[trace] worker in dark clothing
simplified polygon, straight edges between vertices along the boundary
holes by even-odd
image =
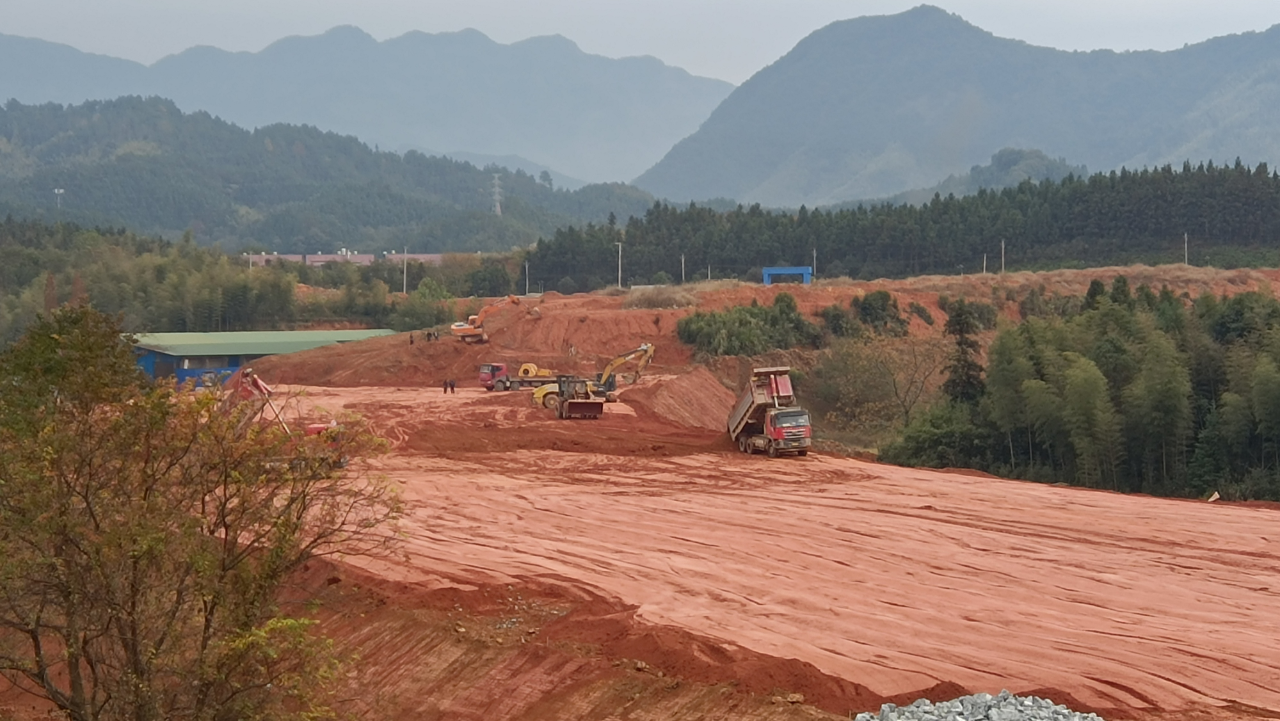
[[[413,331],[409,332],[409,345],[412,346],[414,345],[414,336]]]
[[[452,394],[456,394],[456,381],[451,379],[449,382],[449,392]]]
[[[444,380],[442,383],[443,394],[448,394],[450,385],[448,380]]]

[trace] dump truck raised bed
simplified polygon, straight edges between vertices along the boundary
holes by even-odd
[[[534,387],[555,383],[557,372],[539,367],[532,363],[525,363],[521,365],[515,375],[511,374],[509,365],[505,363],[486,363],[479,366],[479,381],[486,390],[496,390],[500,391]]]
[[[806,456],[811,445],[811,430],[808,412],[800,407],[793,390],[788,367],[754,368],[750,381],[744,389],[728,418],[727,430],[740,451],[747,453],[764,452],[771,457],[787,454]]]

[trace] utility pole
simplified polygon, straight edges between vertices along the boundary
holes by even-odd
[[[711,279],[711,266],[712,265],[708,264],[707,275],[707,280],[710,281]]]
[[[985,252],[983,255],[983,268],[982,273],[985,275],[987,272],[987,255]]]
[[[816,247],[812,249],[812,259],[813,257],[811,271],[812,275],[817,276],[816,257]]]
[[[403,264],[403,291],[406,296],[407,294],[407,245],[404,249]]]
[[[684,284],[686,280],[685,263],[685,256],[682,252],[681,257],[681,283]]]
[[[527,260],[524,264],[525,268],[526,284],[525,297],[529,296],[529,265]]]
[[[54,192],[56,200],[56,206],[59,211],[60,209],[60,201],[61,197],[66,191],[62,188],[55,188],[53,192]]]
[[[622,242],[615,242],[615,244],[618,248],[618,267],[617,286],[622,289]]]
[[[1184,265],[1189,265],[1188,244],[1188,235],[1184,232]]]
[[[1001,241],[1001,274],[1003,275],[1005,272],[1005,241],[1003,238]]]

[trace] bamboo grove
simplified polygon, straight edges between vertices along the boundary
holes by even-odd
[[[1226,298],[1207,294],[1191,299],[1141,286],[1132,292],[1123,276],[1117,276],[1108,288],[1096,280],[1084,298],[1068,298],[1053,309],[1034,293],[1020,304],[1024,320],[999,331],[986,351],[986,366],[968,374],[973,381],[964,394],[943,388],[946,399],[908,424],[898,439],[884,448],[884,459],[908,465],[972,467],[1006,476],[1168,496],[1205,496],[1216,491],[1227,498],[1280,500],[1280,302],[1267,293],[1248,292]],[[953,360],[948,381],[959,373]]]

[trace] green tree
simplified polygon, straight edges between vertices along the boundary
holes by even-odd
[[[275,424],[255,424],[253,404],[224,404],[216,394],[195,394],[142,382],[117,321],[87,308],[65,308],[37,321],[16,345],[0,356],[0,480],[0,671],[11,684],[49,700],[68,718],[80,721],[190,719],[304,719],[322,716],[336,667],[328,644],[308,631],[309,621],[281,613],[276,596],[285,580],[309,558],[335,552],[375,552],[392,539],[382,524],[398,515],[398,504],[387,482],[333,467],[334,454],[359,455],[372,449],[372,438],[352,423],[339,435],[290,437]]]
[[[1064,374],[1065,387],[1062,396],[1062,415],[1076,454],[1076,477],[1082,484],[1097,487],[1107,483],[1112,488],[1118,488],[1118,472],[1122,454],[1122,438],[1120,422],[1110,399],[1106,378],[1092,361],[1079,355],[1069,354],[1068,359],[1069,364]]]
[[[471,295],[482,297],[493,297],[506,295],[510,293],[512,288],[512,280],[503,262],[496,258],[485,258],[480,268],[470,273],[467,278]]]
[[[944,327],[944,333],[953,338],[955,343],[950,362],[945,369],[947,377],[942,386],[943,393],[957,403],[973,405],[980,400],[984,392],[983,367],[977,360],[981,347],[975,336],[980,330],[979,321],[962,298],[949,306],[949,316]]]

